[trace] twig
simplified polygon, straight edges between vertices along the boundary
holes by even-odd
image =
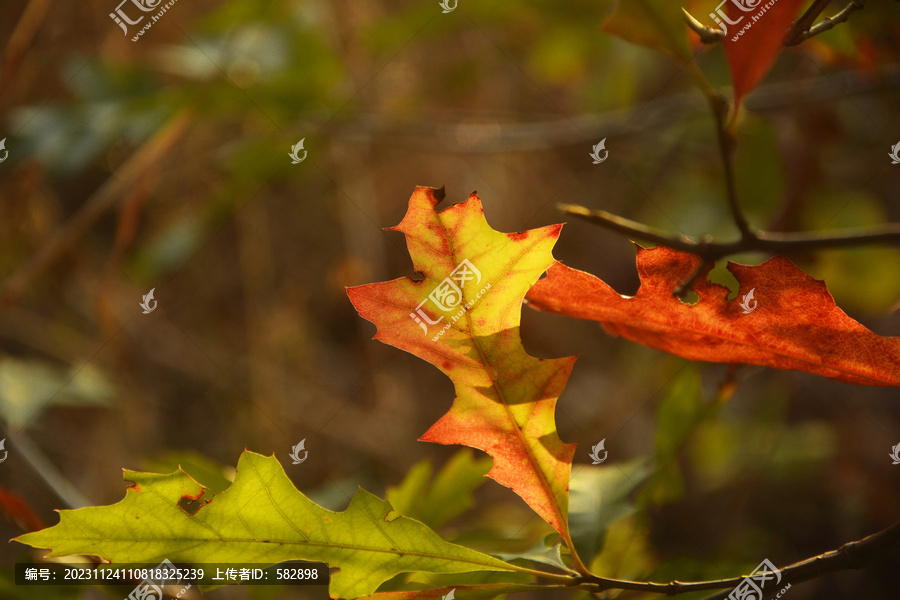
[[[725,34],[723,30],[710,26],[705,26],[689,13],[686,9],[682,8],[686,23],[699,37],[701,42],[705,44],[711,44],[716,43],[722,40]]]
[[[846,229],[830,235],[821,234],[750,231],[748,236],[732,242],[719,242],[706,238],[698,242],[685,237],[676,237],[660,230],[602,210],[591,210],[582,206],[570,204],[558,204],[557,208],[563,212],[601,226],[638,241],[645,241],[698,255],[706,262],[713,262],[724,257],[745,252],[755,251],[775,254],[877,244],[900,245],[900,224],[890,224],[875,228],[862,228]]]
[[[466,113],[448,115],[446,119],[431,118],[426,122],[402,123],[377,113],[363,113],[345,122],[329,126],[326,131],[331,137],[356,145],[372,144],[397,146],[414,149],[432,149],[438,144],[442,152],[464,154],[473,153],[484,154],[567,147],[587,141],[594,143],[616,130],[615,136],[623,138],[671,125],[673,119],[684,120],[708,115],[708,106],[703,95],[693,92],[680,92],[644,102],[629,108],[577,115],[569,119],[542,120],[537,115],[522,115],[519,122],[487,120],[481,124],[465,123],[465,136],[447,135],[447,131],[456,131]],[[825,77],[815,77],[761,85],[746,100],[743,107],[749,112],[767,114],[813,105],[846,101],[858,96],[893,93],[900,88],[900,64],[880,65],[878,78],[871,78],[859,72],[843,72]],[[308,120],[308,127],[319,127],[318,121]]]
[[[820,554],[779,569],[781,576],[780,582],[797,583],[818,577],[822,574],[864,567],[885,548],[900,544],[900,521],[885,529],[860,540],[846,543],[837,549]],[[616,589],[651,592],[671,596],[691,592],[731,588],[743,581],[744,577],[695,582],[684,582],[674,581],[665,583],[629,581],[589,576],[583,578],[583,583],[592,584],[596,591]]]
[[[793,23],[784,38],[783,46],[790,46],[797,45],[808,39],[831,29],[836,25],[847,21],[852,13],[863,8],[866,0],[851,0],[847,6],[834,16],[825,18],[818,25],[812,25],[832,0],[815,0],[803,15]],[[682,8],[686,23],[691,30],[698,34],[701,42],[705,44],[712,44],[722,41],[725,36],[725,31],[711,26],[705,26],[686,10]]]
[[[733,159],[735,140],[733,130],[726,126],[729,109],[728,103],[722,96],[710,97],[710,102],[716,124],[716,131],[725,177],[726,195],[733,220],[741,235],[742,240],[752,239],[755,235],[748,223],[738,201],[734,174]]]
[[[789,41],[812,27],[816,20],[831,2],[831,0],[814,0],[802,16],[792,23],[788,31],[784,36],[783,43],[785,46],[792,45]]]
[[[846,22],[852,13],[863,8],[866,0],[853,0],[838,13],[831,17],[826,17],[818,24],[812,27],[812,23],[830,1],[828,0],[817,0],[803,16],[794,23],[784,39],[784,46],[790,46],[797,45],[808,39],[831,29],[838,24]],[[806,17],[821,3],[819,10],[807,22]]]

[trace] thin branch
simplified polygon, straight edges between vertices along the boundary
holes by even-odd
[[[815,21],[829,4],[832,0],[815,0],[803,15],[793,23],[784,38],[783,46],[790,46],[797,45],[808,39],[831,29],[838,24],[846,22],[852,13],[863,8],[866,0],[853,0],[838,13],[831,17],[826,17],[819,24],[813,25]],[[725,31],[711,26],[704,25],[682,7],[686,25],[699,36],[701,42],[705,44],[712,44],[722,41],[725,36]]]
[[[727,256],[752,251],[772,253],[782,253],[877,244],[900,244],[900,224],[890,224],[875,228],[857,228],[847,229],[831,235],[799,233],[785,233],[756,231],[749,239],[730,242],[719,242],[708,240],[696,242],[688,238],[675,237],[655,228],[600,210],[591,210],[580,205],[560,204],[556,207],[564,212],[612,230],[634,239],[646,241],[694,254],[704,259],[714,261]]]
[[[487,118],[479,124],[461,122],[468,113],[450,114],[440,121],[437,116],[424,122],[402,123],[377,113],[364,113],[325,129],[335,140],[356,145],[373,144],[432,150],[439,146],[442,152],[464,154],[473,153],[484,154],[557,148],[589,141],[593,143],[615,131],[617,137],[624,138],[670,125],[674,119],[684,120],[705,117],[709,109],[704,96],[693,91],[676,93],[637,104],[629,108],[577,115],[569,119],[542,120],[538,115],[522,114],[518,122],[504,122]],[[767,114],[830,103],[851,101],[853,97],[892,93],[900,88],[900,64],[879,65],[879,76],[873,79],[859,72],[842,72],[827,76],[765,84],[757,88],[745,101],[744,108],[749,112]],[[321,127],[321,123],[311,119],[305,122],[309,128]],[[448,131],[461,131],[464,135],[447,135]]]
[[[847,21],[852,13],[863,8],[865,4],[865,0],[851,0],[851,2],[838,13],[831,17],[824,18],[823,21],[813,26],[800,26],[799,24],[803,19],[799,20],[792,26],[785,38],[784,45],[789,46],[797,45],[808,39],[831,29],[837,25]],[[826,0],[822,8],[829,3]]]
[[[816,20],[832,1],[830,0],[815,0],[801,17],[792,23],[790,28],[784,37],[784,46],[795,45],[794,39],[812,27]]]
[[[885,549],[900,544],[900,521],[885,529],[860,540],[846,543],[837,549],[820,554],[779,569],[781,576],[779,583],[797,583],[818,577],[824,574],[838,571],[863,568]],[[742,577],[696,582],[684,582],[674,581],[665,583],[628,581],[590,576],[583,578],[583,582],[598,591],[618,589],[649,592],[674,596],[682,593],[733,588],[746,578]]]
[[[729,109],[728,103],[722,96],[710,97],[710,102],[715,118],[718,143],[725,176],[726,194],[732,218],[740,233],[743,241],[754,238],[755,234],[751,229],[738,201],[734,172],[733,160],[735,141],[733,130],[726,125]]]

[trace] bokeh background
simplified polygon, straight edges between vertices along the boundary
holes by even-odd
[[[600,208],[682,235],[732,237],[712,119],[685,69],[664,54],[619,40],[599,29],[614,1],[462,1],[447,15],[435,1],[180,0],[135,43],[109,18],[116,1],[3,0],[0,6],[0,134],[10,155],[0,166],[0,417],[9,457],[0,467],[1,538],[57,521],[53,508],[116,503],[125,493],[120,468],[168,472],[180,464],[212,486],[225,484],[244,448],[277,456],[298,488],[329,508],[342,510],[359,485],[437,527],[445,538],[491,552],[522,553],[551,533],[512,492],[480,476],[490,467],[483,454],[415,441],[451,406],[451,382],[422,360],[371,340],[376,329],[352,310],[344,287],[413,274],[402,235],[381,230],[400,222],[415,185],[445,186],[447,207],[477,190],[492,228],[512,232],[563,221],[556,202]],[[896,390],[855,387],[800,373],[687,362],[607,335],[598,326],[524,309],[522,334],[529,353],[543,358],[581,354],[556,416],[561,438],[578,444],[575,471],[584,473],[579,492],[598,504],[584,526],[597,574],[637,579],[685,580],[731,576],[767,558],[782,566],[876,532],[899,519],[900,470],[887,456],[900,439],[900,395]],[[886,156],[900,134],[900,3],[871,2],[845,25],[785,52],[742,114],[736,163],[740,199],[754,225],[775,230],[821,230],[900,221],[900,169]],[[900,249],[877,247],[791,255],[806,272],[825,281],[840,307],[880,335],[900,336]],[[567,264],[597,274],[625,295],[638,288],[632,242],[582,222],[568,222],[553,254]],[[833,574],[789,589],[791,599],[898,598],[900,553],[894,548],[865,570]],[[90,588],[18,589],[10,585],[11,565],[40,555],[15,542],[0,545],[3,598],[105,598],[128,593]],[[323,588],[241,588],[209,593],[216,598],[326,598]],[[727,94],[728,74],[721,47],[697,47],[697,64]],[[608,463],[588,471],[590,447],[605,438]],[[605,138],[609,159],[593,166],[590,147]],[[287,454],[303,438],[309,457],[293,466]],[[301,138],[308,157],[295,166],[287,154]],[[138,305],[152,288],[159,306],[146,316]],[[700,17],[718,3],[696,0],[686,5]],[[428,489],[429,470],[442,473],[443,490]],[[428,581],[415,577],[388,582],[393,588]],[[757,264],[767,257],[747,254],[734,260]]]

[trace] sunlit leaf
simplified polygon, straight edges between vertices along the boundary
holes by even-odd
[[[419,186],[410,199],[408,211],[401,224],[390,229],[403,232],[420,282],[408,277],[350,288],[347,293],[360,315],[379,326],[375,338],[414,354],[435,365],[455,383],[457,396],[451,409],[420,439],[445,444],[461,444],[483,450],[495,459],[489,476],[519,494],[536,512],[567,539],[568,483],[574,444],[564,444],[557,434],[554,414],[557,398],[564,388],[575,359],[536,359],[525,352],[519,334],[522,298],[534,282],[554,262],[550,252],[562,226],[558,225],[506,235],[488,227],[479,197],[473,193],[467,200],[438,213],[434,209],[443,196],[443,191]]]
[[[499,559],[444,541],[423,524],[398,514],[388,503],[360,489],[344,512],[335,513],[315,505],[294,487],[275,458],[244,451],[239,462],[234,483],[221,494],[213,494],[180,470],[168,475],[125,471],[125,478],[133,482],[122,501],[114,505],[61,511],[59,525],[15,538],[22,543],[51,550],[50,557],[74,554],[96,555],[112,562],[156,562],[167,558],[173,562],[196,563],[232,562],[273,564],[293,559],[322,561],[339,570],[332,574],[330,593],[334,598],[354,598],[374,592],[381,583],[399,573],[414,571],[456,573],[487,570],[512,571],[517,569]],[[187,499],[202,503],[194,515],[181,508],[179,502]]]
[[[728,267],[740,284],[739,297],[727,300],[728,289],[705,280],[707,268],[693,286],[700,300],[691,306],[673,296],[673,290],[693,273],[701,261],[696,255],[659,247],[652,250],[638,249],[637,264],[642,286],[634,297],[623,297],[601,280],[589,274],[556,263],[528,294],[529,305],[537,309],[600,322],[609,333],[692,360],[751,364],[804,371],[855,384],[900,387],[900,338],[880,337],[849,317],[837,307],[823,282],[813,279],[784,257],[775,257],[758,266],[729,263]]]

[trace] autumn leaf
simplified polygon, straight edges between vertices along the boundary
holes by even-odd
[[[0,486],[0,512],[2,512],[10,523],[14,523],[22,529],[26,531],[33,531],[46,527],[42,520],[28,503],[19,494]]]
[[[575,357],[542,361],[525,353],[519,333],[522,299],[529,288],[553,262],[551,251],[562,225],[555,225],[518,233],[500,233],[487,226],[480,199],[474,193],[466,200],[439,213],[434,210],[444,191],[418,186],[410,199],[407,215],[393,230],[405,233],[415,271],[423,276],[419,282],[408,277],[350,288],[348,294],[359,314],[379,327],[375,338],[427,360],[451,378],[457,393],[451,409],[419,439],[444,444],[460,444],[483,450],[495,459],[488,476],[513,490],[569,541],[567,520],[569,475],[575,444],[563,444],[556,431],[554,413],[557,399],[566,385]]]
[[[687,32],[680,4],[669,0],[619,0],[614,11],[603,24],[603,30],[633,43],[665,51],[683,62],[689,62],[692,58],[688,44]]]
[[[522,570],[501,560],[445,541],[423,524],[396,513],[387,502],[359,489],[344,512],[334,513],[315,504],[294,487],[276,459],[245,451],[239,461],[234,483],[225,491],[214,495],[181,470],[167,475],[125,471],[125,479],[133,482],[124,499],[113,505],[60,511],[60,524],[15,538],[19,542],[39,548],[51,548],[50,557],[78,554],[95,555],[115,563],[154,563],[164,559],[189,564],[222,562],[272,564],[294,559],[326,562],[333,570],[329,593],[335,598],[354,598],[373,593],[381,583],[400,573],[416,571],[447,573]],[[180,502],[187,497],[203,503],[193,515],[181,508]]]
[[[642,285],[634,297],[623,297],[596,276],[556,263],[528,294],[529,306],[539,310],[600,322],[609,333],[692,360],[760,365],[809,372],[853,384],[900,387],[900,338],[880,337],[846,315],[835,304],[824,283],[809,276],[784,257],[775,257],[756,267],[728,262],[728,268],[741,285],[738,298],[728,301],[728,289],[705,280],[708,267],[693,286],[700,299],[695,305],[684,304],[671,292],[699,266],[700,257],[663,247],[651,250],[639,249],[636,262]]]
[[[783,47],[783,39],[805,0],[733,0],[727,4],[726,17],[718,26],[724,26],[726,32],[723,42],[724,49],[730,69],[734,92],[735,106],[739,105],[746,94],[754,89],[772,66]],[[721,15],[713,14],[720,19]]]

